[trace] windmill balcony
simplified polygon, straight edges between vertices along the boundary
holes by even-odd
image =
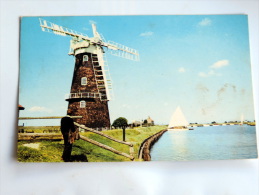
[[[88,92],[80,92],[78,93],[74,93],[66,94],[65,98],[66,100],[70,99],[85,98],[100,98],[101,94],[100,93]]]

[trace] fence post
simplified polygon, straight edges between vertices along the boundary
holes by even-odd
[[[125,126],[121,127],[123,128],[123,140],[125,143],[126,138],[125,140]]]

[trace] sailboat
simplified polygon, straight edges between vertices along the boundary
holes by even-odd
[[[170,121],[168,126],[168,130],[190,130],[187,127],[189,124],[184,115],[179,105],[173,114]]]
[[[241,121],[239,125],[243,125],[244,117],[243,113],[241,116]]]

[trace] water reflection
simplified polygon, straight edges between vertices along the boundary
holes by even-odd
[[[175,131],[177,132],[172,131],[168,131],[168,136],[170,137],[171,149],[172,151],[176,151],[172,153],[173,155],[184,156],[191,155],[189,154],[190,149],[188,147],[188,143],[187,145],[188,139],[186,133],[186,131]]]
[[[171,160],[176,161],[199,160],[204,160],[209,159],[213,160],[220,159],[238,159],[253,158],[257,158],[257,151],[256,142],[255,127],[243,125],[244,126],[226,126],[204,127],[197,127],[192,131],[169,131],[164,134],[153,147],[151,150],[151,160]]]

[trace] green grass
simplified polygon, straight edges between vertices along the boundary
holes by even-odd
[[[19,141],[18,144],[18,162],[62,162],[61,157],[63,150],[63,141],[36,141],[41,144],[39,149],[33,149],[22,145],[28,143],[32,143],[27,141]],[[110,162],[131,161],[128,158],[118,155],[94,145],[85,141],[81,140],[77,140],[73,145],[72,154],[72,161],[77,162]],[[152,126],[150,127],[140,127],[132,129],[126,129],[126,141],[133,143],[134,151],[134,156],[137,161],[138,150],[143,140],[156,133],[166,128],[166,126]],[[81,135],[85,136],[123,152],[129,153],[129,146],[115,142],[99,135],[89,132],[82,132]],[[122,140],[122,129],[117,129],[115,130],[109,130],[102,132],[112,137],[117,139]]]
[[[255,126],[256,124],[256,122],[245,122],[247,123],[243,123],[248,125]]]
[[[55,131],[60,132],[60,126],[18,126],[18,131],[24,130],[23,131],[26,133],[41,133],[45,132],[50,133],[48,132]]]
[[[20,142],[18,142],[18,161],[21,162],[60,162],[63,149],[63,141],[41,141],[37,141],[37,143],[40,143],[40,148],[38,149],[31,148],[26,146],[23,146],[23,144],[32,143],[34,142],[22,141]]]

